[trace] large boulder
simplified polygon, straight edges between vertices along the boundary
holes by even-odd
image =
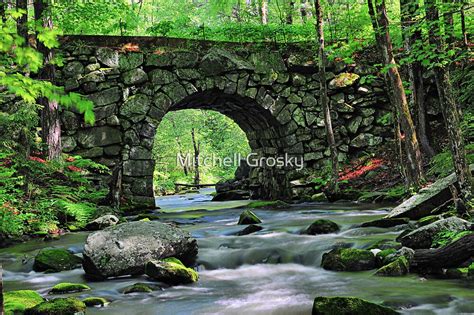
[[[218,193],[213,197],[212,201],[219,201],[238,200],[246,200],[250,198],[250,194],[249,191],[243,190],[229,190],[231,191],[227,191]]]
[[[156,260],[150,261],[146,264],[145,271],[146,274],[153,279],[170,285],[176,285],[192,283],[198,281],[198,273],[194,269],[184,266],[181,261],[173,257],[160,260]]]
[[[387,216],[387,218],[396,218],[407,217],[411,219],[418,219],[430,215],[434,209],[442,205],[452,198],[452,195],[449,187],[456,183],[456,176],[453,172],[452,174],[444,178],[438,180],[429,186],[422,189],[415,195],[406,200],[401,204],[393,209]],[[474,165],[470,165],[470,170],[474,169]]]
[[[406,275],[409,271],[409,263],[406,257],[402,256],[401,256],[394,261],[380,268],[376,271],[375,275],[380,276],[399,276]]]
[[[401,242],[403,246],[415,249],[430,248],[432,244],[434,236],[442,231],[447,230],[454,232],[460,232],[469,230],[472,228],[472,224],[467,221],[457,217],[451,217],[446,219],[440,220],[430,224],[426,225],[414,230],[407,234],[402,236],[397,240]]]
[[[407,218],[380,218],[382,219],[377,219],[372,221],[366,222],[361,224],[361,227],[371,227],[388,228],[409,223],[409,219]]]
[[[241,214],[239,218],[238,224],[240,225],[244,225],[257,224],[262,223],[261,219],[253,212],[249,210],[244,210]]]
[[[73,254],[69,251],[65,249],[61,248],[47,248],[39,251],[35,258],[33,266],[33,270],[39,272],[43,271],[50,272],[58,272],[66,270],[71,270],[80,267],[82,260],[81,258]]]
[[[397,314],[399,313],[387,307],[372,303],[362,299],[353,297],[316,297],[313,304],[312,315],[387,315]]]
[[[195,239],[187,232],[176,227],[155,221],[138,221],[136,222],[124,223],[95,232],[89,235],[86,241],[83,254],[84,258],[83,267],[87,275],[91,277],[100,278],[116,277],[124,275],[137,275],[145,273],[145,264],[152,260],[157,260],[169,257],[175,257],[182,261],[187,266],[194,264],[198,250],[197,243]]]
[[[328,270],[339,271],[357,271],[370,270],[376,268],[376,260],[374,255],[371,251],[367,250],[348,248],[336,248],[327,253],[323,254],[321,265],[324,269]]]

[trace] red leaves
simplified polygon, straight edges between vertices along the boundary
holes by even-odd
[[[82,169],[78,167],[71,165],[67,166],[67,167],[70,171],[77,172],[82,172]]]
[[[32,161],[35,161],[43,164],[47,163],[47,161],[39,157],[35,156],[30,156],[28,159]]]
[[[364,165],[355,166],[354,168],[347,168],[343,170],[343,171],[339,173],[339,180],[342,181],[356,179],[360,177],[370,171],[377,169],[383,165],[385,161],[381,159],[371,159]]]
[[[123,45],[121,49],[124,52],[139,52],[140,50],[139,45],[134,43],[128,43],[124,45]]]

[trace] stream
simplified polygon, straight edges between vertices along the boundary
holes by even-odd
[[[196,284],[174,287],[151,293],[122,294],[121,289],[137,282],[151,282],[145,276],[136,278],[127,277],[99,282],[86,282],[82,269],[48,274],[32,271],[33,257],[39,249],[47,247],[62,247],[80,253],[88,232],[70,233],[54,241],[33,240],[0,250],[0,260],[4,268],[4,290],[32,289],[46,295],[52,286],[60,282],[74,282],[87,283],[93,291],[71,294],[77,297],[100,296],[106,298],[112,302],[103,308],[88,308],[87,314],[170,314],[311,314],[313,299],[317,296],[355,296],[400,309],[405,314],[474,314],[474,282],[465,280],[448,280],[426,279],[416,275],[400,277],[373,277],[374,271],[360,272],[331,272],[320,268],[321,256],[337,244],[348,243],[357,248],[364,248],[378,240],[395,238],[401,232],[395,227],[390,229],[370,228],[357,228],[357,224],[383,217],[390,208],[384,205],[345,203],[308,203],[293,205],[287,209],[253,211],[262,219],[264,229],[251,235],[239,236],[233,235],[245,227],[235,224],[247,201],[210,202],[212,189],[204,189],[198,194],[175,195],[157,198],[157,203],[161,208],[155,212],[160,215],[163,222],[174,222],[190,232],[198,241],[199,246],[198,267],[200,279]],[[341,231],[336,234],[312,236],[298,234],[301,230],[320,218],[333,220],[341,226]]]

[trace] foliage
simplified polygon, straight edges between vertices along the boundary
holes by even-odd
[[[447,230],[445,230],[436,234],[433,239],[431,248],[432,247],[434,248],[443,247],[465,236],[474,233],[471,231],[465,231],[459,232]]]
[[[202,183],[215,183],[222,179],[232,178],[236,169],[236,162],[229,165],[222,163],[212,161],[228,157],[234,160],[236,155],[245,158],[250,151],[245,133],[229,118],[216,112],[199,110],[183,110],[175,112],[171,112],[166,115],[158,127],[153,151],[157,164],[155,175],[155,185],[160,190],[174,190],[174,183],[191,183],[194,175],[193,170],[193,163],[194,153],[191,134],[193,127],[196,132],[196,138],[200,145],[200,153],[202,160],[200,167],[201,179]],[[183,168],[177,160],[178,153],[189,160],[189,174],[185,176]]]
[[[40,234],[55,233],[60,228],[71,221],[76,222],[75,225],[81,227],[93,216],[96,210],[96,205],[105,195],[107,190],[95,188],[86,176],[93,173],[106,172],[105,167],[92,161],[76,157],[66,157],[64,161],[54,162],[48,162],[37,156],[26,157],[4,149],[0,151],[0,236],[6,237],[24,234]]]

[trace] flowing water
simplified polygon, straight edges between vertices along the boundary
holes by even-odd
[[[407,314],[474,314],[474,283],[470,281],[425,279],[415,275],[391,278],[373,276],[374,271],[362,272],[331,272],[320,268],[321,256],[336,245],[344,243],[361,249],[381,239],[394,239],[398,233],[397,229],[357,228],[358,224],[381,217],[386,214],[388,208],[378,205],[365,205],[350,203],[325,204],[313,203],[294,205],[287,209],[254,211],[262,219],[264,230],[245,236],[234,236],[243,226],[235,225],[246,201],[210,202],[210,190],[204,190],[200,193],[158,198],[157,203],[162,209],[157,211],[163,222],[174,222],[190,232],[198,240],[199,248],[198,266],[200,278],[196,284],[169,288],[151,293],[121,294],[122,288],[137,282],[149,282],[145,276],[136,278],[127,277],[100,282],[86,282],[82,269],[50,274],[31,272],[33,256],[41,248],[54,246],[67,248],[76,253],[81,252],[87,233],[73,233],[63,236],[60,240],[47,242],[35,240],[0,250],[0,260],[4,267],[4,290],[33,289],[45,295],[54,284],[61,282],[83,282],[92,287],[92,292],[72,294],[80,299],[89,296],[103,296],[112,302],[105,308],[88,308],[87,314],[171,314],[311,314],[312,300],[317,296],[356,296],[398,308]],[[342,227],[340,233],[316,236],[299,235],[300,231],[318,218],[331,219]]]

